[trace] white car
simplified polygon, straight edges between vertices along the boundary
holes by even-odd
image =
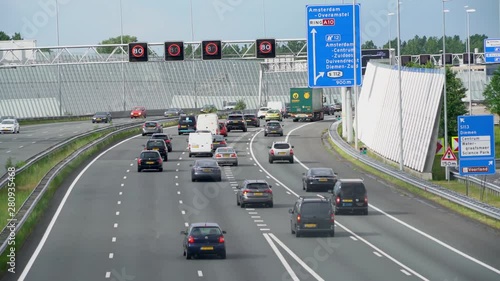
[[[258,118],[261,119],[265,118],[265,116],[267,112],[270,109],[267,107],[261,107],[258,112],[257,115]]]
[[[20,126],[17,120],[15,119],[4,119],[0,124],[0,129],[1,133],[19,133],[20,129]]]

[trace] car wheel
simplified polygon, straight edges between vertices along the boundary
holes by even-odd
[[[223,251],[221,255],[220,256],[221,259],[226,259],[226,251]]]
[[[163,172],[163,168],[159,168],[159,172]]]
[[[192,182],[195,182],[196,180],[193,176],[192,178]]]
[[[245,128],[244,127],[243,132],[247,132],[247,128]]]
[[[335,231],[331,231],[329,234],[329,236],[334,237],[335,237]]]
[[[139,166],[137,169],[138,172],[141,172],[142,170]]]
[[[190,159],[192,156],[192,154],[190,152],[189,155]]]
[[[163,161],[168,161],[168,157],[166,155],[163,159]]]
[[[291,234],[295,234],[295,231],[292,226],[292,223],[290,224]]]
[[[283,136],[283,133],[280,133],[280,136]]]
[[[267,137],[269,135],[266,133],[264,133],[264,136]]]
[[[169,147],[168,152],[172,152],[172,148],[170,148]]]
[[[272,164],[273,164],[273,161],[270,157],[269,159],[269,163]]]
[[[228,129],[227,128],[227,132],[230,132],[232,130]]]
[[[294,158],[292,158],[294,157],[290,158],[290,163],[293,164],[294,162]]]
[[[305,191],[308,192],[309,192],[309,189],[307,184],[305,184]]]
[[[305,185],[303,182],[303,190],[306,190]]]
[[[238,162],[237,162],[232,165],[234,166],[238,166]]]
[[[144,132],[143,134],[142,132],[142,136],[145,136]]]
[[[295,236],[298,237],[302,236],[301,235],[300,230],[299,232],[296,228],[295,232]]]
[[[182,132],[178,132],[178,135],[183,135],[183,133]]]
[[[218,182],[221,182],[222,181],[222,177],[220,175],[217,179]]]
[[[187,260],[190,260],[192,256],[189,252],[186,252],[186,256],[185,254]]]
[[[241,208],[245,208],[245,204],[242,202],[241,201],[240,206]]]
[[[270,208],[273,208],[273,202],[272,202],[268,204],[269,209]]]
[[[237,203],[236,201],[238,207],[239,205],[240,207],[240,202],[239,201],[238,196],[236,197]]]
[[[95,123],[95,121],[92,121],[92,123]]]

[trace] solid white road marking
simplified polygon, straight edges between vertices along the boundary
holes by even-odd
[[[116,237],[112,237],[112,242],[116,242]]]
[[[373,253],[379,257],[382,257],[382,255],[375,251]]]
[[[106,272],[105,277],[106,278],[110,278],[111,272]]]
[[[114,255],[115,254],[111,253],[109,255],[109,259],[113,259]]]
[[[350,236],[351,239],[355,241],[357,241],[357,238],[353,236]]]
[[[117,204],[120,205],[121,203],[121,201],[117,201]]]
[[[118,212],[116,212],[117,217],[120,213],[119,210]]]
[[[131,171],[129,170],[125,171],[128,173]]]
[[[197,271],[198,277],[203,277],[203,274],[201,270],[199,270]]]
[[[269,232],[269,236],[279,245],[293,258],[307,271],[308,271],[310,275],[319,281],[324,281],[324,279],[322,278],[314,271],[304,262],[280,240],[273,234]]]
[[[114,223],[114,228],[117,228],[118,227],[118,223]]]
[[[410,276],[411,276],[411,274],[405,270],[403,269],[399,270],[405,274],[405,275]]]
[[[281,262],[290,276],[293,281],[300,281],[300,280],[292,269],[291,267],[283,256],[267,233],[263,233],[264,237]]]
[[[124,183],[122,183],[121,186],[122,188],[124,185]]]

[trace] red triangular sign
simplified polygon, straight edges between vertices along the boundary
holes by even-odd
[[[453,153],[452,149],[449,146],[445,153],[441,159],[441,160],[448,161],[457,161],[457,159]]]

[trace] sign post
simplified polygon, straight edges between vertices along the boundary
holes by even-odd
[[[362,82],[361,63],[361,50],[359,26],[359,3],[354,8],[356,23],[353,31],[353,22],[354,18],[353,9],[353,5],[306,5],[308,38],[307,45],[308,75],[308,85],[312,88],[337,87],[354,87],[356,82],[357,86],[361,86]],[[357,81],[354,81],[354,71],[357,71]],[[356,49],[356,63],[354,60],[354,46]],[[353,39],[355,34],[356,40]],[[358,42],[355,46],[354,42]]]
[[[484,51],[485,63],[500,63],[500,39],[485,39],[484,42]]]
[[[460,156],[459,159],[459,171],[461,176],[486,175],[495,174],[496,170],[495,155],[494,124],[494,119],[493,115],[467,115],[465,116],[458,116],[457,118],[459,137]]]

